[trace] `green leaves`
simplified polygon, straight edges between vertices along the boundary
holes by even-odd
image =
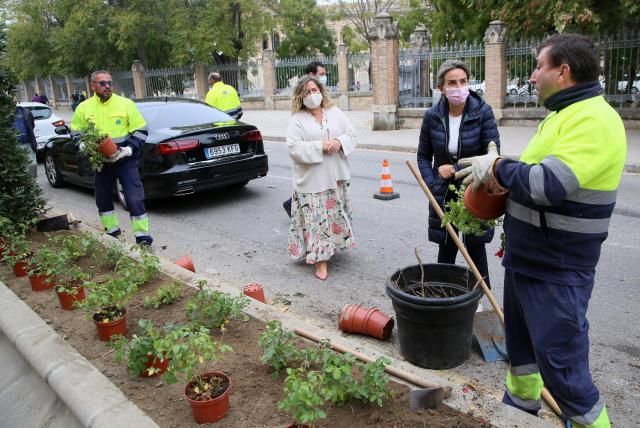
[[[446,203],[444,216],[442,220],[442,228],[449,224],[453,225],[458,231],[464,234],[469,235],[481,236],[485,234],[487,229],[495,227],[499,224],[497,220],[491,220],[487,221],[479,219],[471,214],[464,205],[464,195],[465,187],[461,187],[457,189],[454,185],[449,185],[449,190],[455,192],[457,197]]]
[[[92,120],[88,119],[86,123],[86,127],[82,130],[82,134],[80,138],[82,145],[80,150],[88,159],[93,169],[100,172],[104,164],[105,157],[100,150],[100,145],[104,139],[108,137],[108,135],[100,131]]]
[[[380,406],[390,393],[387,387],[388,378],[384,371],[384,365],[391,363],[387,358],[381,358],[370,364],[359,362],[351,354],[338,354],[330,350],[330,342],[323,342],[316,348],[298,349],[293,342],[293,332],[282,328],[281,322],[273,320],[267,323],[265,332],[260,336],[259,343],[263,350],[262,362],[269,364],[275,369],[275,376],[286,366],[285,397],[278,403],[278,407],[288,413],[300,424],[315,424],[319,419],[327,417],[323,409],[330,403],[340,406],[352,400],[358,400],[367,403],[375,403]]]
[[[182,295],[183,288],[182,283],[178,281],[174,281],[173,283],[166,285],[162,286],[157,290],[156,295],[149,297],[150,296],[145,297],[144,302],[144,306],[148,307],[152,307],[158,309],[162,305],[168,305],[179,299]]]
[[[336,49],[332,32],[325,23],[326,18],[324,13],[317,5],[315,0],[280,0],[280,20],[283,32],[287,35],[282,41],[277,51],[279,57],[308,56],[316,55],[320,52],[326,55],[333,55]]]
[[[224,330],[224,325],[231,320],[246,318],[242,311],[250,302],[242,293],[237,297],[233,297],[218,291],[212,291],[204,288],[206,281],[199,282],[199,289],[197,293],[186,305],[186,317],[195,325]]]

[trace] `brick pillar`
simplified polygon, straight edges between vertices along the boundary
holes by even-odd
[[[194,79],[194,83],[196,94],[197,99],[204,100],[209,89],[208,84],[208,79],[207,66],[204,64],[196,64],[195,68]]]
[[[349,91],[349,77],[347,57],[347,46],[343,44],[340,44],[337,50],[337,57],[338,79],[338,91],[344,93]]]
[[[133,81],[136,98],[145,98],[147,95],[145,76],[145,69],[142,61],[138,60],[134,60],[132,65],[132,69]]]
[[[493,109],[497,122],[502,118],[502,110],[505,105],[505,96],[507,79],[506,37],[507,29],[503,22],[499,21],[492,21],[486,31],[484,36],[485,48],[485,69],[486,91],[484,99]]]
[[[56,81],[50,74],[49,76],[49,81],[52,91],[52,95],[50,100],[54,108],[58,108],[62,97]]]
[[[30,82],[26,80],[23,80],[23,85],[24,91],[25,101],[31,101],[34,95],[30,88]]]
[[[371,43],[372,79],[373,89],[373,102],[372,109],[374,117],[373,122],[373,130],[394,130],[398,128],[397,119],[398,91],[398,25],[388,13],[381,13],[376,16],[369,31],[368,38]]]
[[[423,52],[424,53],[428,52],[430,48],[431,36],[430,32],[423,26],[418,26],[410,36],[410,43],[411,49],[417,53]],[[423,97],[431,97],[431,77],[430,62],[428,58],[420,61],[419,91],[418,96]]]
[[[273,100],[273,96],[275,92],[276,85],[276,81],[275,58],[272,50],[266,48],[263,52],[262,60],[263,76],[264,97],[265,109],[270,110],[275,109],[275,104]]]

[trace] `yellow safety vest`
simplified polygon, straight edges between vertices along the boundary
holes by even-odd
[[[125,139],[136,130],[144,129],[146,126],[146,122],[133,101],[115,94],[113,94],[104,104],[96,94],[76,107],[70,126],[73,131],[81,131],[85,129],[87,125],[87,120],[92,120],[99,130],[107,134],[116,141]]]
[[[232,112],[240,107],[240,101],[237,92],[233,87],[222,82],[216,82],[211,88],[206,95],[205,102],[211,106],[219,109],[224,112]]]

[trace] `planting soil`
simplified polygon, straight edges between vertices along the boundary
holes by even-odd
[[[185,382],[168,385],[159,377],[144,378],[127,373],[125,365],[117,364],[109,347],[99,340],[95,325],[85,312],[78,310],[71,311],[61,310],[54,290],[32,292],[28,278],[16,278],[6,263],[0,263],[0,279],[23,300],[61,336],[102,372],[131,400],[162,427],[199,426],[193,422],[191,410],[183,395]],[[284,374],[274,378],[270,367],[261,363],[262,350],[258,344],[259,335],[265,330],[263,322],[250,318],[245,321],[233,321],[227,324],[224,332],[214,332],[214,339],[222,341],[233,348],[233,352],[227,353],[210,369],[224,372],[231,380],[230,409],[219,425],[226,427],[284,427],[293,424],[293,419],[278,408],[278,401],[283,400]],[[444,406],[434,410],[415,412],[409,411],[409,387],[390,381],[389,386],[393,394],[382,407],[364,405],[358,402],[328,409],[327,418],[320,420],[317,426],[358,427],[407,427],[412,426],[447,427],[471,427],[488,426],[487,422],[469,415],[457,413]],[[175,303],[155,309],[143,306],[144,297],[153,295],[160,286],[173,282],[166,277],[158,277],[142,287],[126,306],[128,336],[136,332],[138,319],[150,319],[157,327],[167,323],[185,323],[184,303],[197,291],[185,286],[183,297]],[[86,272],[92,271],[96,277],[111,274],[93,266],[89,257],[84,257],[79,263]],[[29,237],[35,241],[42,241],[40,234]],[[313,346],[308,342],[304,344],[301,339],[301,346]]]

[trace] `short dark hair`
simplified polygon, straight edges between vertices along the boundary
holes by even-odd
[[[597,48],[594,42],[590,37],[578,34],[554,34],[543,41],[537,49],[537,56],[543,49],[548,47],[548,57],[551,65],[557,67],[563,64],[568,64],[570,69],[572,78],[578,83],[593,81],[597,81],[599,76],[599,64],[600,60]]]
[[[322,62],[317,61],[313,61],[309,63],[308,63],[306,67],[305,68],[305,74],[309,74],[311,73],[315,75],[318,71],[318,67],[326,68]]]

